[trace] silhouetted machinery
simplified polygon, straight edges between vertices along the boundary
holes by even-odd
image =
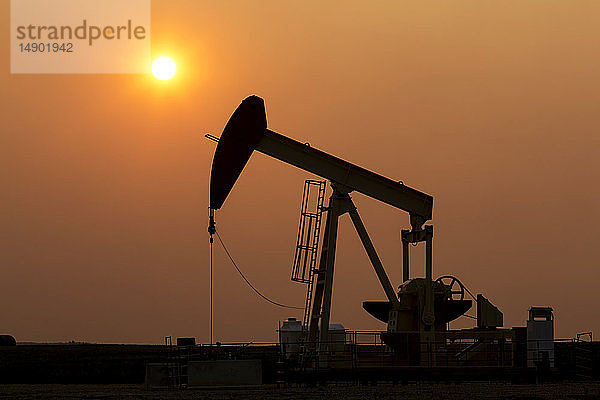
[[[230,118],[220,138],[208,136],[218,142],[213,161],[210,186],[210,215],[209,233],[215,233],[214,210],[220,209],[252,153],[257,151],[317,175],[329,181],[333,191],[325,208],[318,204],[323,202],[324,186],[317,181],[307,181],[307,185],[318,186],[317,206],[314,212],[307,211],[303,201],[302,215],[308,218],[308,223],[302,220],[292,279],[308,284],[305,321],[307,327],[306,348],[316,354],[326,354],[327,350],[336,246],[339,217],[348,213],[387,298],[387,301],[367,301],[363,303],[364,309],[380,321],[387,323],[387,332],[381,336],[384,342],[399,352],[419,354],[419,348],[424,343],[440,343],[438,336],[446,331],[448,323],[465,314],[472,306],[472,301],[466,298],[465,293],[471,294],[456,277],[446,276],[434,280],[432,273],[432,253],[433,227],[424,223],[432,218],[433,198],[429,195],[365,169],[268,129],[263,99],[251,95],[243,101]],[[357,210],[350,196],[351,192],[358,192],[409,213],[411,228],[401,232],[403,255],[403,282],[396,294]],[[502,313],[481,295],[471,297],[477,301],[477,328],[462,331],[462,335],[482,342],[484,337],[494,339],[494,330],[502,325]],[[410,278],[409,245],[425,242],[425,274],[423,278]],[[318,267],[315,254],[318,247],[321,212],[327,212]],[[411,358],[411,363],[423,363],[423,357]],[[508,331],[503,330],[497,334],[503,341]]]
[[[419,316],[424,314],[427,282],[424,278],[416,278],[407,281],[401,285],[398,294],[400,306],[395,310],[396,316],[396,331],[418,331],[427,327]],[[433,329],[439,331],[445,330],[446,324],[461,316],[471,308],[472,301],[464,298],[465,289],[457,278],[447,276],[443,278],[450,278],[461,290],[453,290],[450,286],[443,283],[443,279],[439,278],[433,283],[434,307]],[[392,306],[389,302],[375,301],[367,301],[363,303],[364,309],[377,319],[389,325]],[[460,298],[455,298],[457,294]],[[393,332],[394,328],[389,330]]]

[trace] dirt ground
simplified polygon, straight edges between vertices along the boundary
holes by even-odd
[[[148,391],[141,385],[0,385],[0,399],[22,400],[29,399],[174,399],[190,399],[211,400],[240,399],[263,400],[280,399],[291,400],[302,399],[315,400],[319,399],[332,400],[340,399],[357,400],[375,399],[380,400],[405,399],[409,400],[416,399],[498,399],[521,400],[546,399],[550,400],[571,399],[587,400],[592,399],[600,399],[600,382],[573,382],[566,383],[531,385],[515,385],[500,383],[427,384],[423,383],[415,383],[402,386],[383,385],[366,387],[362,386],[340,386],[332,385],[321,387],[300,387],[278,388],[274,386],[266,386],[248,389],[190,389],[174,391]]]

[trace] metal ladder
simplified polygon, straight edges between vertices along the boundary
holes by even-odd
[[[312,291],[319,244],[321,224],[326,185],[326,181],[306,180],[304,186],[301,207],[299,227],[291,279],[293,281],[307,284],[307,289],[303,321],[303,329],[308,326],[312,301]]]
[[[179,379],[177,369],[177,365],[173,363],[173,356],[175,351],[172,339],[172,336],[165,336],[164,340],[164,344],[166,349],[166,361],[164,366],[166,370],[167,376],[167,386],[168,390],[173,390],[179,386]]]
[[[189,351],[183,352],[181,347],[174,344],[173,341],[172,336],[165,336],[165,345],[167,352],[167,357],[165,365],[167,376],[166,375],[167,383],[167,389],[172,390],[181,389],[186,387],[188,382],[187,367],[187,360],[189,357]]]

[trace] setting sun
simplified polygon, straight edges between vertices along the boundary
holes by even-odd
[[[168,80],[172,78],[175,74],[177,68],[175,63],[172,59],[168,57],[163,56],[154,60],[152,64],[152,72],[155,77],[160,80]]]

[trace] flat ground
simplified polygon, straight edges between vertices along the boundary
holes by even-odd
[[[515,385],[499,383],[427,384],[423,383],[400,386],[383,385],[366,387],[362,386],[341,386],[331,385],[323,387],[302,388],[298,387],[286,388],[278,388],[267,385],[259,388],[245,389],[191,389],[175,391],[146,391],[144,385],[0,385],[0,399],[20,400],[25,399],[160,399],[199,399],[203,400],[248,399],[259,400],[282,399],[288,400],[313,399],[335,400],[339,399],[358,400],[375,399],[380,400],[403,399],[469,399],[496,399],[523,400],[600,399],[600,382],[571,382],[566,383],[531,385]]]

